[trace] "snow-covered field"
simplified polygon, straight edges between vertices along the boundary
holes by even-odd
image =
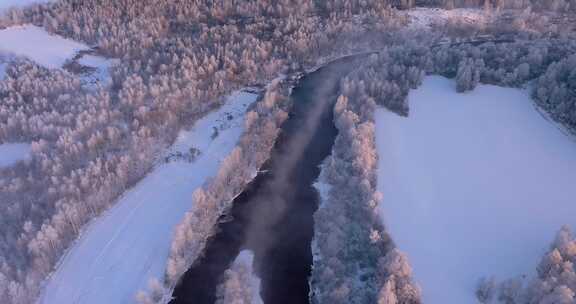
[[[381,206],[382,215],[393,238],[401,250],[407,253],[414,270],[415,279],[422,286],[424,303],[476,303],[474,292],[479,277],[495,275],[496,279],[506,279],[525,274],[532,277],[535,268],[559,228],[564,224],[575,226],[576,203],[576,143],[539,114],[534,107],[527,91],[483,85],[471,93],[457,94],[454,81],[436,76],[426,77],[422,87],[409,93],[410,117],[405,119],[384,109],[378,109],[376,116],[377,147],[379,155],[378,187],[384,197]]]
[[[27,159],[30,155],[31,145],[26,143],[5,143],[0,145],[0,167],[7,167],[15,164],[20,161]]]
[[[437,8],[416,8],[406,11],[409,19],[410,26],[416,29],[428,29],[435,23],[439,23],[451,20],[458,20],[464,23],[475,24],[481,22],[485,22],[487,17],[483,10],[479,9],[465,8],[460,8],[449,10]]]
[[[80,51],[89,51],[90,47],[82,43],[78,42],[55,35],[49,33],[42,28],[32,25],[23,25],[21,26],[15,26],[0,30],[0,81],[3,77],[6,66],[14,57],[24,57],[29,59],[44,67],[51,69],[58,69],[75,60],[81,66],[93,68],[90,72],[81,74],[83,80],[87,85],[101,84],[105,86],[110,83],[110,68],[117,64],[118,60],[110,59],[86,53],[77,57]]]
[[[135,295],[138,290],[145,290],[151,278],[162,278],[165,272],[165,267],[171,245],[173,229],[181,220],[185,212],[191,208],[192,192],[204,183],[206,179],[216,174],[220,163],[233,149],[243,130],[243,118],[247,107],[256,100],[256,95],[242,92],[237,92],[232,95],[224,106],[199,120],[191,130],[181,132],[174,145],[166,152],[166,156],[180,152],[185,154],[192,148],[200,149],[201,153],[192,163],[184,160],[173,159],[169,162],[160,164],[133,188],[127,191],[113,207],[100,217],[89,224],[78,241],[73,245],[49,280],[39,302],[47,304],[65,304],[69,303],[96,304],[126,304],[135,302]],[[219,135],[212,140],[214,127],[219,129]]]
[[[75,56],[79,50],[89,50],[86,45],[54,35],[51,35],[42,28],[32,25],[24,25],[22,26],[15,26],[0,30],[0,51],[18,56],[23,56],[32,60],[45,67],[54,69],[59,68],[68,60]]]

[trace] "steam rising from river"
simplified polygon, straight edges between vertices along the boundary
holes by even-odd
[[[309,304],[309,278],[312,260],[311,244],[314,224],[313,215],[317,208],[318,196],[313,184],[320,174],[319,166],[330,153],[337,134],[333,121],[333,107],[340,78],[353,67],[353,60],[342,59],[332,63],[300,80],[291,97],[294,103],[290,116],[282,126],[281,133],[271,152],[269,162],[263,167],[268,170],[259,174],[234,201],[228,217],[220,224],[218,233],[212,237],[206,248],[204,257],[188,270],[180,286],[175,292],[176,298],[172,303],[186,303],[191,300],[195,303],[214,303],[217,283],[241,250],[254,251],[254,270],[261,280],[262,288],[260,294],[264,302],[279,304]]]
[[[308,105],[293,113],[296,123],[285,127],[284,132],[291,132],[291,137],[279,139],[285,140],[275,152],[270,168],[271,175],[257,196],[253,198],[258,207],[252,209],[246,233],[246,247],[254,251],[258,259],[264,255],[273,245],[275,233],[269,233],[273,229],[287,229],[277,226],[284,215],[287,205],[296,199],[295,189],[298,188],[294,184],[299,182],[297,166],[306,157],[305,153],[316,133],[319,126],[322,122],[322,117],[328,111],[332,111],[335,99],[334,90],[342,73],[342,67],[331,67],[331,71],[327,77],[302,81],[304,90],[310,90],[314,92],[313,99]],[[290,229],[299,229],[299,227],[290,227]],[[302,102],[297,99],[292,102]]]

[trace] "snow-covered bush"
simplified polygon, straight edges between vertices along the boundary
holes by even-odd
[[[248,251],[242,251],[229,269],[225,271],[223,282],[217,287],[217,297],[216,304],[263,304],[259,294],[260,286],[260,281],[255,275],[253,267],[253,254]]]

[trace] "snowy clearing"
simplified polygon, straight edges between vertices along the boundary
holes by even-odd
[[[51,2],[54,0],[0,0],[0,15],[1,15],[6,11],[12,8],[19,8],[35,4]]]
[[[171,246],[173,229],[191,207],[192,193],[204,183],[206,179],[216,174],[220,163],[234,148],[243,130],[245,112],[248,106],[256,100],[256,95],[243,92],[233,93],[219,110],[211,113],[199,120],[191,130],[181,132],[174,145],[167,151],[166,156],[186,154],[194,147],[201,152],[193,161],[180,157],[160,164],[132,189],[128,190],[112,208],[88,225],[80,238],[72,247],[60,263],[56,271],[49,280],[39,302],[49,304],[81,303],[86,304],[123,304],[135,302],[135,295],[138,290],[146,290],[150,278],[162,278]],[[219,135],[213,138],[213,128],[219,129]]]
[[[410,22],[410,26],[415,29],[428,29],[435,23],[439,23],[451,20],[458,20],[465,23],[472,24],[477,24],[481,22],[486,22],[486,15],[483,10],[479,9],[465,8],[458,8],[450,10],[435,8],[414,8],[406,12]]]
[[[98,56],[86,54],[81,57],[76,62],[82,66],[90,67],[95,69],[95,71],[84,76],[84,80],[91,84],[101,84],[105,86],[111,84],[110,70],[113,66],[118,64],[120,60],[114,59],[110,59]]]
[[[62,67],[66,61],[72,58],[81,50],[88,50],[89,47],[81,43],[66,39],[55,35],[51,35],[42,28],[32,25],[24,25],[22,26],[15,26],[0,30],[0,52],[4,52],[13,55],[26,57],[45,67],[53,69]]]
[[[89,85],[93,85],[100,84],[107,87],[111,82],[110,69],[119,62],[117,59],[110,59],[94,55],[89,46],[82,43],[70,40],[47,32],[42,28],[32,25],[25,25],[23,26],[16,26],[0,30],[0,81],[3,77],[7,63],[14,59],[14,56],[25,57],[47,68],[52,69],[64,68],[75,74],[79,74],[84,82]]]
[[[409,93],[410,118],[403,118],[382,108],[376,111],[376,134],[379,157],[378,188],[383,194],[381,212],[389,231],[400,249],[407,253],[413,267],[415,279],[422,286],[424,303],[476,303],[474,294],[477,281],[482,276],[494,276],[500,280],[523,275],[533,276],[535,267],[562,224],[574,225],[576,186],[576,143],[542,117],[534,107],[527,91],[486,85],[481,85],[472,93],[456,94],[454,81],[436,76],[426,78],[422,87]]]
[[[30,156],[31,145],[27,143],[5,143],[0,145],[0,167],[6,167],[11,166],[15,164],[20,161],[28,159]],[[0,68],[1,71],[1,65]]]

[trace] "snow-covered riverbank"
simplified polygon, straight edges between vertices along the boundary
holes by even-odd
[[[26,58],[34,62],[39,65],[49,69],[65,69],[81,76],[84,83],[88,85],[100,84],[104,86],[109,85],[111,81],[110,73],[110,69],[119,62],[117,59],[111,59],[95,55],[91,47],[83,43],[71,40],[48,32],[43,28],[34,25],[26,24],[27,25],[14,26],[3,29],[0,29],[0,50],[0,80],[4,77],[6,66],[17,58]],[[79,67],[88,68],[83,71]]]
[[[233,94],[219,110],[211,113],[199,120],[191,130],[181,132],[174,145],[165,153],[168,161],[160,164],[134,187],[126,192],[115,206],[88,225],[80,238],[64,257],[45,287],[40,303],[51,304],[81,303],[86,304],[117,304],[134,303],[136,291],[146,289],[150,278],[163,278],[172,240],[173,230],[191,206],[193,192],[209,178],[216,174],[221,162],[232,150],[243,132],[245,109],[256,100],[256,95],[242,92],[238,92]],[[195,149],[201,153],[192,161],[186,155],[196,155]]]
[[[257,277],[254,271],[254,253],[249,250],[243,250],[238,255],[229,269],[224,273],[224,281],[218,288],[218,298],[215,304],[228,304],[232,303],[255,304],[264,304],[260,295],[261,279]]]
[[[52,69],[61,68],[67,60],[71,59],[77,52],[90,49],[89,47],[81,43],[50,34],[42,28],[32,25],[24,25],[22,26],[15,26],[0,30],[0,52],[25,57],[41,65]]]
[[[469,93],[457,94],[454,81],[436,76],[425,78],[423,86],[409,94],[410,116],[405,118],[380,108],[376,114],[376,134],[379,157],[378,188],[383,194],[381,212],[390,233],[400,249],[407,253],[414,270],[415,279],[422,286],[424,303],[476,303],[474,292],[479,277],[495,275],[497,279],[506,279],[525,274],[530,276],[557,230],[564,224],[574,225],[576,187],[572,184],[576,177],[576,143],[537,113],[527,91],[484,85]]]

